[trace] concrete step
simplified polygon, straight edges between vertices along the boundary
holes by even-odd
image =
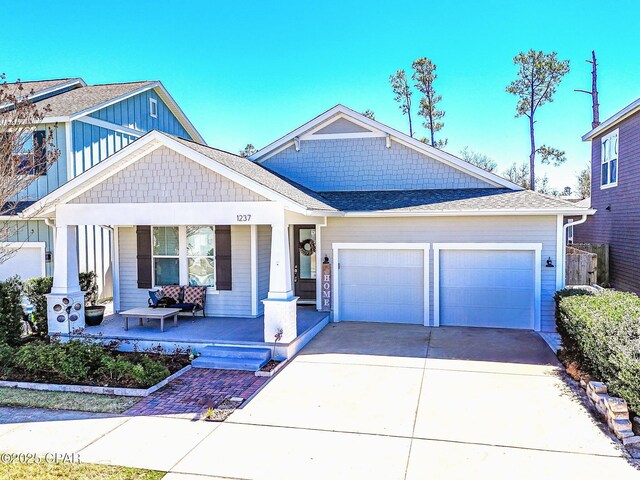
[[[243,358],[233,357],[202,356],[195,358],[192,362],[192,367],[197,368],[221,369],[228,370],[234,370],[257,371],[269,361],[269,358]]]
[[[247,347],[225,346],[209,346],[200,350],[201,357],[219,357],[230,358],[253,359],[265,359],[269,360],[271,356],[271,351],[269,348],[259,347]]]

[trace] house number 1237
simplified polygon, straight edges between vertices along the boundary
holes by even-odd
[[[242,215],[237,215],[237,221],[240,222],[249,222],[251,218],[251,215],[249,214],[240,214]]]

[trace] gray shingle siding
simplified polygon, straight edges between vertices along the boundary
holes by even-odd
[[[640,261],[638,255],[640,248],[640,113],[636,113],[592,140],[592,159],[591,206],[598,211],[582,225],[574,227],[574,241],[581,243],[608,243],[610,247],[610,281],[613,287],[623,290],[640,293]],[[617,128],[619,129],[618,185],[607,189],[600,189],[601,157],[601,138]]]
[[[386,148],[386,138],[357,138],[351,139],[317,140],[302,141],[300,151],[291,146],[263,162],[264,166],[298,183],[316,191],[350,190],[438,189],[469,188],[487,188],[493,185],[420,153],[415,150],[393,141],[390,148]]]

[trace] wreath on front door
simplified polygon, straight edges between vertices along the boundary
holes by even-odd
[[[307,239],[299,243],[299,250],[301,255],[305,256],[309,256],[313,255],[316,251],[316,249],[315,242],[311,239]]]

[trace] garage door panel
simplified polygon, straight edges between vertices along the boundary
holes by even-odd
[[[22,280],[26,280],[30,278],[34,278],[43,276],[43,253],[41,248],[26,245],[19,249],[9,258],[0,264],[0,280],[5,280],[13,276],[18,275]]]
[[[423,250],[365,249],[345,249],[339,251],[339,286],[340,320],[424,324],[424,301],[425,291],[424,279]]]
[[[440,265],[439,280],[439,309],[441,325],[451,325],[520,328],[533,328],[535,295],[534,251],[464,250],[441,250],[439,260]]]

